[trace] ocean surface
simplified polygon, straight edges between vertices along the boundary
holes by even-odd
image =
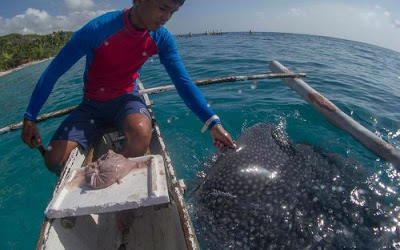
[[[182,37],[176,37],[182,60],[193,80],[224,76],[269,73],[268,65],[275,59],[291,70],[308,74],[305,81],[358,122],[395,147],[400,149],[400,53],[368,44],[326,37],[278,33],[228,33],[223,35]],[[210,105],[222,120],[225,128],[235,138],[246,128],[260,122],[281,124],[293,142],[311,145],[355,163],[360,171],[370,173],[361,181],[369,189],[365,199],[373,202],[384,220],[376,226],[376,231],[385,231],[391,240],[378,247],[396,248],[400,242],[399,230],[400,210],[399,194],[400,190],[400,172],[365,148],[349,135],[335,127],[311,107],[281,80],[258,80],[200,87]],[[57,180],[45,167],[38,151],[30,149],[21,142],[20,131],[0,135],[0,249],[35,249],[44,215],[44,211],[50,199]],[[202,124],[188,109],[174,91],[150,96],[154,103],[154,111],[179,177],[184,179],[190,190],[195,185],[195,181],[207,161],[217,152],[208,133],[200,133]],[[32,90],[49,61],[45,61],[0,77],[0,127],[20,121],[28,104]],[[85,60],[81,60],[59,80],[41,112],[46,113],[78,104],[82,96],[82,76]],[[141,79],[147,88],[171,83],[158,58],[154,57],[145,64]],[[44,143],[47,144],[58,125],[65,118],[61,117],[40,123],[39,127]]]

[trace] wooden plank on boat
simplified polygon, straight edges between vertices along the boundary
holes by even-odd
[[[60,218],[72,216],[89,215],[87,214],[98,213],[112,212],[136,208],[143,206],[157,205],[169,202],[167,183],[163,159],[161,155],[149,155],[129,159],[138,162],[151,162],[147,167],[133,169],[129,174],[122,179],[120,183],[116,183],[106,188],[96,190],[83,183],[76,183],[77,178],[82,178],[77,175],[77,170],[72,171],[65,180],[60,189],[53,198],[46,210],[45,213],[48,218]]]

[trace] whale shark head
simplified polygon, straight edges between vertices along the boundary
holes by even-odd
[[[285,165],[289,158],[287,153],[289,146],[287,138],[279,129],[270,124],[263,123],[259,123],[244,131],[236,140],[237,149],[230,149],[225,152],[218,158],[213,167],[212,171],[204,181],[201,188],[203,192],[215,191],[224,192],[234,195],[247,195],[262,191],[268,183],[274,180],[280,172],[280,168]]]

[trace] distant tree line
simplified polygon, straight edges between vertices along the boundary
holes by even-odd
[[[2,71],[14,68],[22,64],[55,56],[58,52],[65,44],[71,36],[72,32],[57,31],[51,34],[43,35],[29,34],[25,35],[17,34],[11,34],[3,36],[0,36],[0,71]]]

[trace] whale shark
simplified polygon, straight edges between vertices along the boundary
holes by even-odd
[[[392,200],[377,193],[380,180],[373,180],[374,173],[365,169],[358,163],[335,154],[323,151],[309,145],[291,142],[283,127],[267,123],[259,123],[243,131],[236,141],[237,148],[220,153],[213,161],[209,169],[205,169],[205,175],[199,180],[200,184],[191,194],[190,201],[193,205],[194,220],[199,241],[204,249],[265,249],[286,248],[291,249],[348,248],[376,249],[384,247],[392,248],[400,242],[398,227],[400,205],[395,193],[385,192]]]

